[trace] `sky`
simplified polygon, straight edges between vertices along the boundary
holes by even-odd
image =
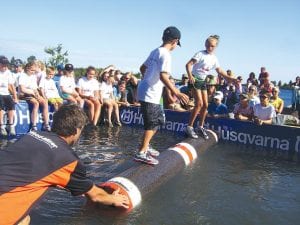
[[[181,41],[182,47],[177,47],[172,53],[172,76],[179,78],[185,71],[185,65],[197,51],[204,50],[204,42],[209,35],[216,34],[220,35],[220,41],[215,53],[223,70],[231,69],[236,76],[242,76],[245,81],[251,71],[258,76],[260,67],[264,66],[270,74],[271,80],[286,82],[294,81],[296,76],[300,76],[300,47],[299,43],[300,31],[300,0],[216,0],[212,1],[194,0],[105,0],[21,0],[7,1],[1,0],[1,8],[2,28],[0,34],[0,55],[24,59],[32,55],[45,62],[50,57],[44,51],[44,47],[55,47],[60,43],[69,53],[69,61],[76,67],[86,67],[90,65],[102,68],[112,64],[124,72],[138,72],[141,65],[152,50],[160,46],[163,30],[169,26],[176,26],[181,32]]]

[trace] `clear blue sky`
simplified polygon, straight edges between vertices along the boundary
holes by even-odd
[[[130,71],[137,72],[139,67],[144,61],[152,49],[158,47],[161,43],[162,32],[168,26],[173,25],[179,28],[182,34],[182,48],[178,47],[172,53],[173,57],[172,72],[174,77],[178,77],[185,72],[185,63],[198,51],[204,49],[204,41],[210,34],[218,34],[221,38],[216,52],[223,70],[231,69],[235,75],[242,75],[245,80],[251,71],[255,72],[258,77],[260,66],[265,66],[270,74],[272,80],[280,80],[287,82],[300,75],[300,0],[218,0],[212,1],[190,0],[122,0],[50,0],[46,1],[34,0],[17,0],[13,1],[1,1],[1,8],[2,28],[0,38],[0,55],[25,59],[32,54],[42,60],[46,60],[47,56],[42,49],[46,47],[53,47],[61,43],[65,50],[69,50],[69,60],[77,67],[85,67],[91,65],[98,67],[104,67],[112,63],[123,71]]]

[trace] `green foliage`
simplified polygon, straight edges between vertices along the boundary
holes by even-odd
[[[36,61],[38,59],[34,56],[29,56],[27,59],[28,64],[30,62]]]
[[[60,64],[65,64],[69,62],[68,57],[67,59],[68,53],[68,51],[63,52],[62,49],[63,49],[62,44],[59,44],[55,47],[46,47],[44,50],[47,54],[51,55],[51,56],[46,63],[47,67],[48,66],[58,67],[56,66]]]

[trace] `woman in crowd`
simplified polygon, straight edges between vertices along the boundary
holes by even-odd
[[[89,66],[86,71],[86,75],[78,80],[77,89],[78,87],[78,92],[80,96],[84,101],[84,104],[87,106],[88,110],[88,117],[91,124],[95,126],[97,125],[99,117],[100,117],[101,109],[101,105],[99,99],[99,82],[94,78],[96,74],[96,70],[95,67]]]
[[[278,87],[273,87],[272,92],[272,96],[270,101],[273,106],[274,106],[276,113],[277,114],[281,114],[283,110],[284,106],[284,101],[279,97],[279,93],[280,91]]]
[[[260,103],[260,98],[259,100],[257,86],[253,85],[251,85],[248,89],[248,94],[249,104],[252,108],[255,105]]]

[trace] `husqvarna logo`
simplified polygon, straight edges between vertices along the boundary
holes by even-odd
[[[122,123],[129,125],[132,124],[136,124],[143,125],[143,119],[142,114],[138,111],[139,112],[135,112],[129,109],[125,110],[123,110],[121,114],[121,117]]]

